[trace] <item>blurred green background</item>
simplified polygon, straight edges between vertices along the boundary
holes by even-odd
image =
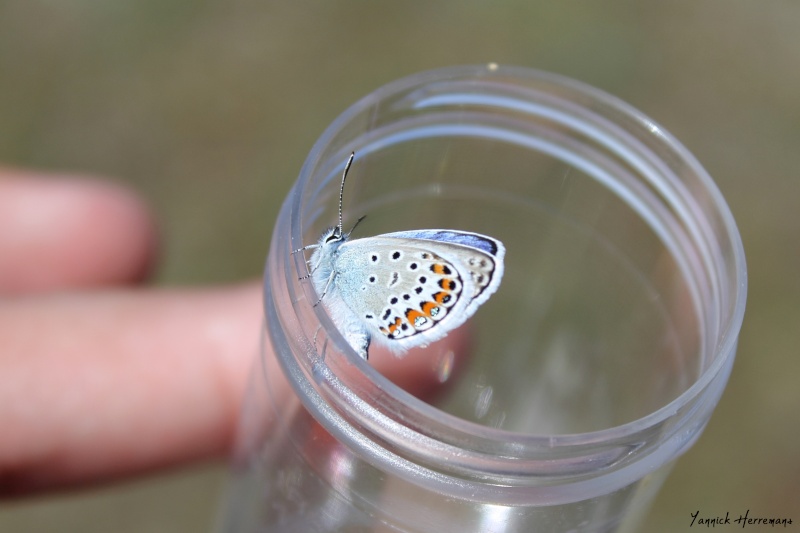
[[[154,282],[162,284],[218,284],[260,275],[277,210],[314,141],[332,119],[357,99],[389,81],[421,70],[457,64],[496,62],[554,71],[594,85],[631,103],[671,131],[697,156],[719,185],[737,219],[747,254],[751,288],[738,357],[729,386],[703,437],[676,465],[647,518],[645,531],[688,530],[690,513],[774,516],[800,521],[800,218],[800,3],[790,1],[688,0],[665,2],[601,1],[418,2],[278,2],[170,0],[31,0],[0,2],[0,162],[12,166],[86,173],[129,184],[152,202],[163,231],[163,260]],[[225,465],[207,465],[108,487],[0,503],[0,532],[112,531],[191,532],[209,530],[224,486]]]

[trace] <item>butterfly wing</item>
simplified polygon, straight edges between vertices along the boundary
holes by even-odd
[[[416,346],[426,345],[445,336],[448,332],[465,322],[486,299],[497,290],[502,277],[504,248],[496,239],[473,233],[450,230],[421,230],[395,233],[351,241],[342,245],[337,261],[336,290],[352,312],[374,339],[382,341],[397,352]]]
[[[477,233],[454,230],[417,230],[391,233],[382,236],[389,238],[412,239],[424,241],[430,241],[431,245],[442,251],[445,259],[453,261],[460,272],[469,274],[469,278],[473,283],[473,292],[468,294],[468,307],[470,311],[467,318],[497,290],[503,277],[505,248],[500,240]]]

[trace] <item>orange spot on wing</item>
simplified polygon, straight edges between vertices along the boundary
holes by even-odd
[[[390,333],[394,333],[400,326],[401,324],[401,320],[398,316],[390,326],[389,324],[388,331]]]
[[[421,317],[425,317],[426,316],[422,313],[418,311],[411,309],[410,309],[406,311],[406,317],[408,321],[412,324],[414,324],[416,319]]]
[[[455,290],[456,286],[456,283],[452,279],[444,278],[439,281],[439,286],[444,289],[447,290],[451,291]]]
[[[431,271],[438,275],[451,275],[452,273],[451,269],[445,264],[440,263],[436,263],[431,266]]]
[[[449,293],[445,291],[440,291],[433,295],[434,300],[438,303],[441,304],[447,303],[449,301],[450,297]]]
[[[427,301],[428,302],[424,302],[421,306],[422,312],[429,317],[431,317],[432,316],[431,311],[438,308],[437,304],[433,302]]]

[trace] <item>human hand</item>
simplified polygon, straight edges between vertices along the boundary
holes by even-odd
[[[62,176],[50,176],[0,169],[0,444],[0,495],[16,495],[113,479],[194,461],[224,456],[230,450],[250,365],[256,356],[262,317],[259,283],[210,288],[175,289],[144,286],[143,282],[155,262],[157,235],[151,214],[141,200],[129,191],[102,181]],[[435,370],[421,351],[412,351],[401,360],[376,352],[369,362],[407,391],[422,397],[440,385]],[[446,341],[451,344],[464,344],[464,334],[455,331]]]

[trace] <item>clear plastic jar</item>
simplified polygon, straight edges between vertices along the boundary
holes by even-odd
[[[538,71],[489,65],[440,69],[396,81],[363,98],[332,123],[312,149],[277,221],[264,275],[265,354],[278,360],[257,365],[241,426],[232,484],[220,527],[224,532],[301,531],[503,532],[508,531],[612,531],[633,529],[673,462],[699,437],[728,381],[744,310],[747,277],[742,246],[733,218],[711,179],[687,150],[660,126],[619,100],[581,83]],[[466,371],[449,380],[447,394],[429,405],[396,386],[352,352],[317,299],[297,248],[315,242],[323,228],[336,223],[340,172],[351,150],[357,154],[345,192],[345,228],[366,213],[358,236],[421,228],[447,228],[475,231],[501,239],[506,247],[505,275],[499,290],[470,320],[475,335]],[[431,364],[441,365],[444,380],[453,357],[432,351]]]

